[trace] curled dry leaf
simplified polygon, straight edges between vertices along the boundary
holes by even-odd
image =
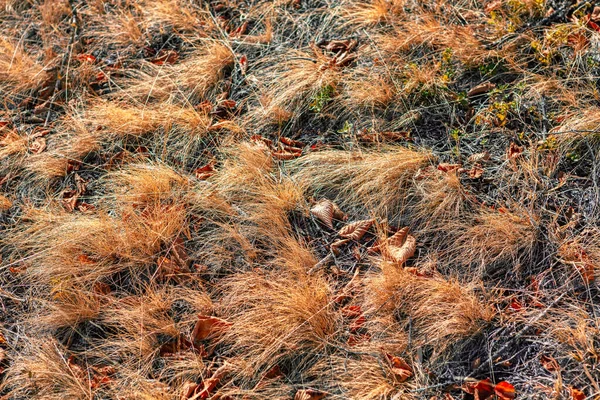
[[[552,373],[558,372],[560,369],[560,367],[557,361],[557,360],[550,356],[544,355],[540,356],[540,361],[543,367],[548,371]]]
[[[384,257],[388,258],[399,264],[403,264],[405,262],[411,257],[413,256],[416,250],[416,239],[411,235],[406,235],[406,239],[402,245],[388,243],[383,253]],[[395,240],[393,243],[400,242]]]
[[[467,96],[470,97],[486,93],[495,88],[495,84],[494,84],[490,82],[486,82],[472,88],[468,91]]]
[[[413,369],[404,359],[400,357],[394,356],[388,353],[385,353],[385,356],[388,362],[395,377],[399,382],[403,382],[409,379],[413,374]]]
[[[215,171],[213,166],[214,165],[209,163],[201,167],[195,169],[194,172],[195,177],[200,180],[205,180],[212,176],[213,175]]]
[[[357,241],[360,240],[373,224],[375,221],[373,218],[368,220],[363,220],[354,222],[347,225],[340,229],[338,233],[340,236],[348,239]]]
[[[304,143],[290,138],[284,137],[283,136],[279,138],[280,142],[287,146],[293,147],[296,148],[302,148],[306,145]]]
[[[459,164],[441,163],[440,163],[437,168],[439,170],[443,172],[448,172],[458,170],[463,165]]]
[[[192,338],[195,344],[203,340],[220,335],[229,328],[232,324],[222,319],[216,317],[199,315],[198,320],[195,325],[192,334]]]
[[[321,221],[324,225],[333,230],[334,207],[334,203],[330,200],[326,199],[322,199],[315,204],[310,210],[311,214]]]
[[[469,394],[473,395],[481,400],[489,399],[494,393],[494,386],[491,379],[487,378],[476,382],[467,382],[462,386],[462,390]]]
[[[484,152],[472,154],[467,160],[471,163],[478,163],[488,161],[490,158],[490,154],[488,151],[484,151]]]
[[[494,392],[500,400],[511,400],[515,398],[516,392],[514,386],[508,382],[502,381],[496,384],[494,388]]]
[[[519,146],[514,143],[511,143],[507,151],[507,159],[511,160],[516,158],[521,155],[523,151],[523,147]]]
[[[207,379],[202,382],[202,389],[190,399],[206,399],[210,397],[212,392],[220,382],[223,377],[229,372],[230,367],[228,364],[224,364],[215,371],[211,377]]]
[[[326,394],[327,393],[313,389],[302,389],[297,391],[294,397],[294,400],[319,400],[324,398]]]
[[[339,248],[350,241],[349,239],[341,239],[334,242],[330,245],[330,249],[333,254],[337,256],[340,252]]]
[[[585,400],[586,396],[584,392],[578,389],[572,387],[570,388],[569,389],[570,393],[573,400]]]
[[[468,175],[471,179],[476,179],[480,178],[483,174],[484,173],[484,169],[479,164],[475,164],[471,169],[467,171]]]
[[[290,152],[283,150],[279,150],[277,151],[272,151],[271,153],[274,158],[280,160],[291,160],[299,157],[303,154],[300,152]]]
[[[34,154],[38,154],[42,152],[46,149],[47,145],[46,140],[44,137],[35,137],[37,138],[33,139],[29,147],[29,150]]]

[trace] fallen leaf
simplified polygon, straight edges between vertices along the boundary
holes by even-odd
[[[313,389],[301,389],[296,392],[296,393],[294,397],[294,400],[319,400],[324,398],[326,394],[324,392]]]
[[[366,318],[362,314],[355,319],[353,320],[349,326],[349,328],[350,332],[355,333],[356,333],[361,330],[366,322]]]
[[[339,248],[350,241],[350,239],[341,239],[334,242],[330,245],[330,248],[331,252],[337,256],[340,252]]]
[[[150,61],[152,63],[156,65],[160,65],[171,64],[175,63],[178,59],[179,57],[179,53],[173,50],[169,50],[161,49],[158,53],[155,58]]]
[[[279,138],[280,142],[288,146],[294,147],[297,148],[301,148],[305,147],[305,144],[303,142],[297,141],[283,136]]]
[[[96,61],[96,57],[90,54],[86,54],[82,53],[76,55],[76,59],[79,61],[93,63]]]
[[[360,305],[350,305],[341,309],[341,312],[343,316],[351,318],[355,318],[361,315],[362,313],[362,309]]]
[[[494,84],[490,82],[485,82],[470,89],[467,94],[468,97],[472,97],[478,95],[488,92],[494,88],[495,88],[495,84]]]
[[[585,400],[586,396],[584,392],[578,389],[572,387],[570,388],[569,388],[571,396],[573,400]]]
[[[354,222],[347,225],[340,229],[338,233],[340,236],[348,239],[357,241],[360,240],[373,224],[375,221],[373,218],[368,220],[363,220]]]
[[[500,400],[510,400],[515,398],[516,394],[516,392],[514,386],[508,382],[504,381],[502,381],[495,385],[494,389],[494,393],[497,395]]]
[[[199,315],[198,320],[195,325],[192,334],[193,342],[196,344],[201,341],[217,336],[221,334],[229,328],[232,324],[222,319],[216,317]]]
[[[475,164],[471,169],[467,171],[468,175],[471,179],[476,179],[480,178],[483,174],[484,173],[484,169],[478,164]]]
[[[413,373],[413,369],[404,359],[400,357],[394,356],[388,353],[385,353],[386,358],[389,363],[391,367],[392,372],[396,378],[399,382],[403,382],[412,377]]]
[[[33,139],[29,147],[29,150],[34,154],[38,154],[42,152],[46,149],[47,145],[46,139],[43,137],[35,137],[37,138]]]
[[[514,159],[521,155],[523,151],[523,147],[519,146],[514,143],[511,143],[507,151],[507,159]]]
[[[554,373],[559,371],[560,367],[557,361],[553,357],[545,355],[540,356],[540,361],[543,367],[550,372]]]
[[[444,172],[448,172],[457,170],[463,165],[459,164],[454,164],[444,163],[440,163],[437,167],[438,170]]]
[[[286,151],[273,151],[271,152],[272,156],[276,159],[283,160],[291,160],[299,157],[303,154],[300,152],[294,152],[294,153]]]
[[[213,166],[214,165],[209,163],[201,167],[195,169],[194,172],[195,177],[200,180],[205,180],[212,176],[213,175],[215,171]]]
[[[477,163],[487,161],[490,159],[490,154],[488,151],[484,151],[484,152],[472,154],[472,155],[468,157],[468,161],[471,163]]]
[[[388,242],[388,245],[384,249],[383,253],[384,257],[390,259],[399,264],[403,264],[405,262],[411,257],[413,256],[416,250],[416,238],[411,235],[406,235],[406,239],[402,245],[398,245],[399,240],[395,240],[392,242]]]
[[[229,364],[224,364],[215,371],[213,375],[202,383],[203,387],[202,390],[195,395],[194,398],[205,399],[209,398],[211,393],[216,387],[220,382],[221,380],[229,370]]]
[[[334,208],[334,204],[331,200],[327,199],[322,199],[315,204],[310,210],[311,214],[321,221],[324,225],[333,230]]]
[[[248,63],[247,57],[246,55],[242,55],[239,60],[240,70],[242,74],[242,75],[246,75]]]
[[[487,378],[476,382],[467,382],[462,386],[462,390],[469,394],[473,395],[481,400],[484,400],[490,397],[494,394],[494,386],[491,379]]]

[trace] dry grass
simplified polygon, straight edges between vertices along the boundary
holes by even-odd
[[[587,399],[599,396],[598,276],[600,263],[597,135],[600,124],[598,101],[597,13],[591,4],[580,2],[575,12],[563,1],[412,2],[403,0],[223,0],[24,1],[0,0],[0,385],[1,399],[196,399],[411,399],[469,398],[467,383],[487,378],[514,384],[518,398],[574,398],[579,389]],[[332,201],[340,210],[329,225],[311,210],[316,203]],[[355,222],[373,221],[363,236],[347,234]],[[540,361],[554,356],[561,371],[548,371]]]
[[[405,205],[406,197],[410,183],[419,169],[425,167],[431,159],[431,155],[424,151],[417,151],[397,146],[382,149],[376,152],[372,151],[339,151],[335,150],[312,153],[298,160],[294,165],[298,179],[307,183],[313,191],[324,194],[332,192],[339,202],[349,207],[362,208],[384,217],[393,217]]]

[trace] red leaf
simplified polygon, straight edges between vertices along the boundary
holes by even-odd
[[[571,386],[570,390],[571,396],[573,400],[585,400],[586,396],[584,392],[575,388],[572,388]]]
[[[399,381],[403,382],[412,377],[413,373],[413,369],[404,359],[400,357],[394,356],[388,353],[385,353],[385,356],[391,367],[392,372]]]
[[[494,391],[500,400],[510,400],[515,398],[516,394],[514,386],[508,382],[504,381],[501,381],[494,387]]]
[[[461,166],[461,164],[460,164],[440,163],[437,168],[439,170],[443,172],[448,172],[456,170],[460,168]]]
[[[463,385],[462,390],[470,394],[476,395],[482,400],[486,399],[494,394],[494,386],[490,378],[486,378],[485,380],[481,380],[477,382],[468,382]]]
[[[76,59],[80,61],[85,62],[93,63],[96,61],[96,57],[90,54],[82,54],[84,53],[76,55]]]
[[[288,146],[300,148],[302,148],[306,145],[305,144],[299,141],[294,140],[286,137],[280,137],[279,139],[281,142],[282,143]]]

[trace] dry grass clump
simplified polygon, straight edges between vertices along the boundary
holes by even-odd
[[[94,399],[93,392],[90,386],[91,382],[84,370],[70,362],[67,350],[51,337],[42,337],[35,339],[31,338],[26,348],[17,354],[7,375],[0,386],[0,390],[7,393],[12,398],[63,399],[67,398],[78,399]]]
[[[330,193],[334,194],[338,203],[349,207],[362,208],[384,217],[394,216],[405,204],[409,187],[417,171],[429,164],[432,157],[429,153],[398,146],[389,146],[377,151],[368,150],[354,151],[329,150],[311,153],[293,163],[294,177],[304,182],[316,193],[323,195]]]
[[[342,76],[342,72],[337,68],[329,65],[329,60],[315,47],[312,54],[304,51],[292,51],[277,57],[277,61],[273,60],[265,60],[266,64],[272,66],[265,67],[256,78],[260,82],[259,86],[261,94],[260,105],[251,117],[257,122],[264,123],[265,119],[272,123],[281,123],[292,117],[299,117],[302,113],[307,112],[312,103],[320,96],[325,100],[335,94],[335,89]]]
[[[465,265],[489,266],[497,262],[513,262],[517,264],[519,259],[527,256],[526,252],[531,251],[537,239],[537,223],[524,209],[513,212],[502,208],[497,210],[483,209],[475,216],[472,223],[457,224],[455,232],[455,240],[449,252],[452,259]]]
[[[309,372],[309,376],[313,375],[316,381],[325,380],[328,393],[340,393],[340,397],[363,400],[376,399],[386,399],[399,398],[409,400],[420,398],[410,390],[415,388],[415,382],[401,382],[395,375],[383,356],[362,355],[358,358],[341,356],[337,355],[325,358],[314,366]]]
[[[386,324],[392,322],[407,327],[410,319],[413,343],[418,346],[432,345],[437,356],[441,355],[447,347],[476,333],[487,322],[491,320],[493,313],[473,292],[474,285],[467,285],[438,276],[422,277],[387,262],[381,262],[381,273],[371,276],[365,283],[365,293],[367,306],[366,313]]]
[[[220,341],[227,349],[228,354],[233,354],[245,359],[249,366],[244,375],[252,377],[278,364],[291,366],[292,371],[300,371],[308,366],[306,362],[323,351],[327,344],[333,340],[337,331],[338,321],[331,302],[329,285],[321,278],[291,273],[250,272],[237,274],[225,280],[220,290],[224,295],[219,307],[220,315],[233,324]]]
[[[371,27],[380,24],[387,24],[395,22],[398,16],[403,16],[404,12],[403,8],[405,4],[405,0],[394,0],[390,1],[384,0],[374,0],[367,2],[352,2],[347,6],[344,7],[344,17],[348,19],[348,24],[353,25],[357,25],[365,27]]]
[[[39,64],[25,52],[21,45],[12,43],[8,40],[4,39],[0,39],[0,90],[7,94],[10,92],[19,93],[26,90],[34,89],[39,85],[47,78],[47,74],[44,70],[43,66]]]
[[[470,201],[469,196],[459,177],[457,170],[445,172],[435,170],[431,172],[429,177],[427,173],[423,178],[415,180],[415,199],[412,208],[412,216],[415,221],[419,223],[421,229],[429,233],[435,234],[436,231],[443,230],[446,224],[451,224],[457,221],[462,221],[471,217],[470,212]]]
[[[225,69],[233,64],[234,56],[230,48],[222,42],[216,41],[206,41],[203,46],[199,48],[183,62],[169,66],[157,66],[152,64],[144,65],[149,72],[132,73],[132,77],[123,80],[124,89],[118,93],[118,97],[125,99],[133,98],[143,103],[176,100],[183,104],[190,103],[194,104],[209,94],[210,90],[222,79]]]

